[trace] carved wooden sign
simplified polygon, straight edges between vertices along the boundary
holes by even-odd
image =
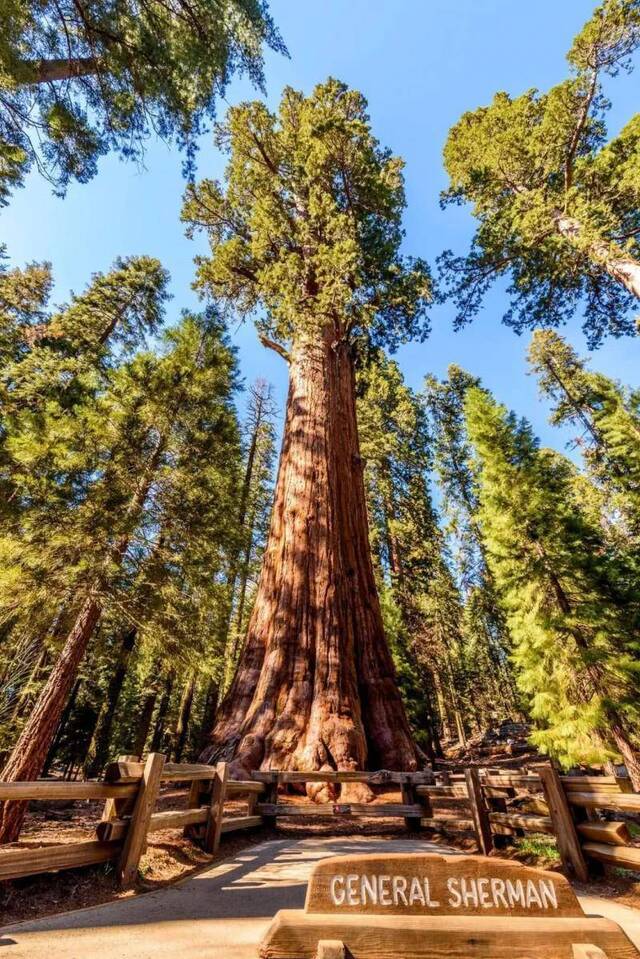
[[[316,866],[309,883],[305,909],[306,913],[377,913],[389,915],[459,915],[551,917],[582,916],[582,910],[568,881],[559,874],[523,866],[519,863],[478,856],[409,855],[373,855],[335,857],[321,862]]]
[[[304,910],[281,910],[274,918],[260,946],[260,959],[463,959],[639,959],[639,953],[621,929],[609,920],[584,914],[568,881],[558,874],[524,866],[516,862],[477,856],[424,854],[404,855],[339,856],[318,862],[311,877]]]

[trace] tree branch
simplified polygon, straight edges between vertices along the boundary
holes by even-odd
[[[597,69],[594,68],[588,94],[573,134],[565,160],[564,180],[565,184],[565,193],[571,188],[573,179],[573,165],[575,157],[579,144],[580,137],[584,129],[593,100],[597,89],[598,73]]]
[[[276,352],[288,363],[290,362],[290,356],[286,349],[276,342],[270,339],[263,334],[259,334],[259,339],[262,345]]]
[[[96,74],[99,69],[99,61],[91,56],[86,58],[41,60],[35,61],[25,61],[33,69],[33,78],[29,83],[36,84],[71,79],[87,75]]]

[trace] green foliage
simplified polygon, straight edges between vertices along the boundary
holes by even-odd
[[[600,373],[591,371],[566,341],[553,331],[539,330],[534,334],[529,353],[531,368],[537,374],[541,393],[553,403],[552,423],[560,425],[569,425],[578,431],[575,441],[582,451],[590,475],[597,485],[606,502],[606,510],[612,535],[618,534],[620,544],[637,550],[640,545],[640,392],[626,388]]]
[[[608,105],[601,88],[601,75],[629,68],[640,39],[640,7],[637,0],[604,0],[575,41],[568,57],[575,75],[544,93],[532,89],[517,97],[498,92],[490,105],[465,114],[451,130],[443,155],[450,182],[443,202],[471,202],[478,226],[469,255],[460,258],[448,251],[439,259],[447,290],[457,304],[457,324],[465,323],[477,313],[487,290],[498,276],[509,276],[510,305],[503,320],[518,331],[532,326],[562,324],[578,310],[584,310],[585,328],[591,343],[597,344],[605,334],[621,335],[634,331],[633,309],[637,308],[638,283],[621,276],[621,263],[640,270],[640,117],[635,115],[616,137],[607,144],[604,115]]]
[[[188,187],[183,214],[190,234],[203,229],[211,244],[211,256],[198,258],[198,288],[231,304],[242,315],[256,313],[256,324],[264,342],[283,352],[294,340],[330,327],[338,340],[362,336],[376,344],[394,345],[427,333],[424,311],[430,290],[429,274],[423,261],[407,261],[399,252],[402,239],[401,216],[405,204],[401,161],[379,146],[371,132],[364,97],[331,78],[308,97],[287,87],[276,116],[262,102],[245,103],[229,109],[225,123],[219,126],[215,143],[229,154],[224,185],[208,180]]]
[[[83,759],[120,652],[123,632],[134,627],[138,634],[131,676],[147,677],[151,663],[160,677],[162,662],[176,679],[197,675],[201,689],[223,661],[222,625],[225,617],[226,568],[237,538],[235,501],[241,473],[241,449],[234,399],[238,386],[235,356],[216,310],[184,315],[176,325],[162,331],[168,277],[156,260],[140,258],[119,262],[111,273],[95,276],[87,290],[53,312],[46,308],[51,276],[45,266],[5,272],[0,279],[3,328],[0,388],[0,483],[7,492],[0,515],[0,621],[4,642],[1,660],[0,748],[14,740],[88,589],[101,598],[102,622],[79,676],[80,690],[64,723],[66,731],[58,746],[64,759]],[[145,693],[131,678],[122,694],[129,707],[129,737],[138,696]]]
[[[448,378],[441,382],[431,375],[426,378],[423,399],[434,441],[435,467],[442,497],[442,510],[447,521],[446,532],[455,562],[455,568],[464,596],[464,620],[460,628],[464,639],[460,668],[463,672],[469,701],[488,724],[491,720],[512,718],[519,713],[520,707],[514,684],[513,667],[510,661],[511,639],[497,594],[493,577],[487,561],[486,548],[478,518],[479,498],[478,479],[474,469],[472,451],[466,429],[464,406],[467,391],[479,385],[479,380],[453,364],[448,370]]]
[[[488,560],[513,638],[518,685],[529,700],[531,713],[539,726],[532,739],[544,751],[556,756],[564,765],[602,762],[617,753],[616,729],[637,727],[639,663],[637,641],[640,611],[636,569],[609,545],[601,527],[582,506],[582,485],[572,464],[554,451],[540,449],[529,427],[497,404],[486,391],[475,388],[468,392],[465,404],[468,431],[477,459],[479,490],[479,517]]]
[[[214,114],[215,104],[233,75],[241,71],[262,87],[262,46],[286,52],[263,0],[197,0],[186,6],[172,6],[153,0],[143,5],[107,0],[85,2],[6,0],[2,12],[3,34],[0,40],[0,202],[5,202],[10,189],[20,184],[32,164],[51,181],[57,192],[63,193],[71,177],[84,183],[95,174],[98,157],[113,148],[126,158],[140,159],[146,138],[153,132],[187,148],[187,168],[191,170],[196,140]]]
[[[561,860],[554,837],[544,834],[533,833],[516,839],[516,857],[523,862],[543,868],[560,864]]]

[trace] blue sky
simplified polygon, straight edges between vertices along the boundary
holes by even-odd
[[[374,130],[380,141],[406,160],[406,252],[433,261],[441,249],[465,250],[474,225],[467,208],[439,209],[438,195],[446,184],[440,156],[447,132],[463,111],[487,103],[499,88],[515,94],[531,87],[546,88],[566,76],[565,52],[595,3],[586,0],[382,0],[271,0],[271,10],[291,53],[291,59],[269,54],[266,61],[267,101],[275,107],[285,84],[307,91],[330,74],[361,90],[368,100]],[[34,174],[0,217],[0,233],[15,264],[44,259],[53,262],[58,300],[83,288],[92,272],[107,269],[117,256],[143,253],[158,256],[172,274],[173,311],[197,304],[191,288],[194,255],[205,242],[186,240],[179,219],[183,183],[178,152],[151,141],[143,170],[109,155],[100,162],[99,174],[89,185],[71,185],[65,200],[52,196],[49,185]],[[443,376],[449,363],[458,363],[480,377],[502,401],[530,419],[544,443],[562,448],[563,436],[547,425],[547,409],[537,396],[535,382],[526,373],[525,354],[529,335],[519,337],[499,323],[506,302],[502,291],[495,290],[474,323],[461,332],[452,332],[452,309],[446,305],[433,310],[433,331],[427,342],[403,347],[397,356],[409,384],[418,389],[427,371]],[[282,360],[260,346],[250,323],[232,331],[246,382],[263,375],[274,383],[281,407],[285,396],[286,370]],[[638,386],[640,339],[607,342],[595,355],[596,366],[608,374]],[[613,133],[638,109],[638,73],[613,80],[609,90],[614,106],[609,117]],[[199,175],[221,176],[224,161],[205,136],[199,156]],[[230,103],[256,95],[246,82],[235,82],[226,95]],[[565,329],[570,341],[582,352],[587,352],[578,321]]]

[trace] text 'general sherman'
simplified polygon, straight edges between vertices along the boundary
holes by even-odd
[[[436,887],[427,877],[352,873],[332,876],[329,885],[331,899],[335,907],[345,906],[420,907],[436,909],[445,904],[450,908],[505,909],[558,909],[558,899],[553,881],[545,878],[529,879],[476,878],[450,877]]]

